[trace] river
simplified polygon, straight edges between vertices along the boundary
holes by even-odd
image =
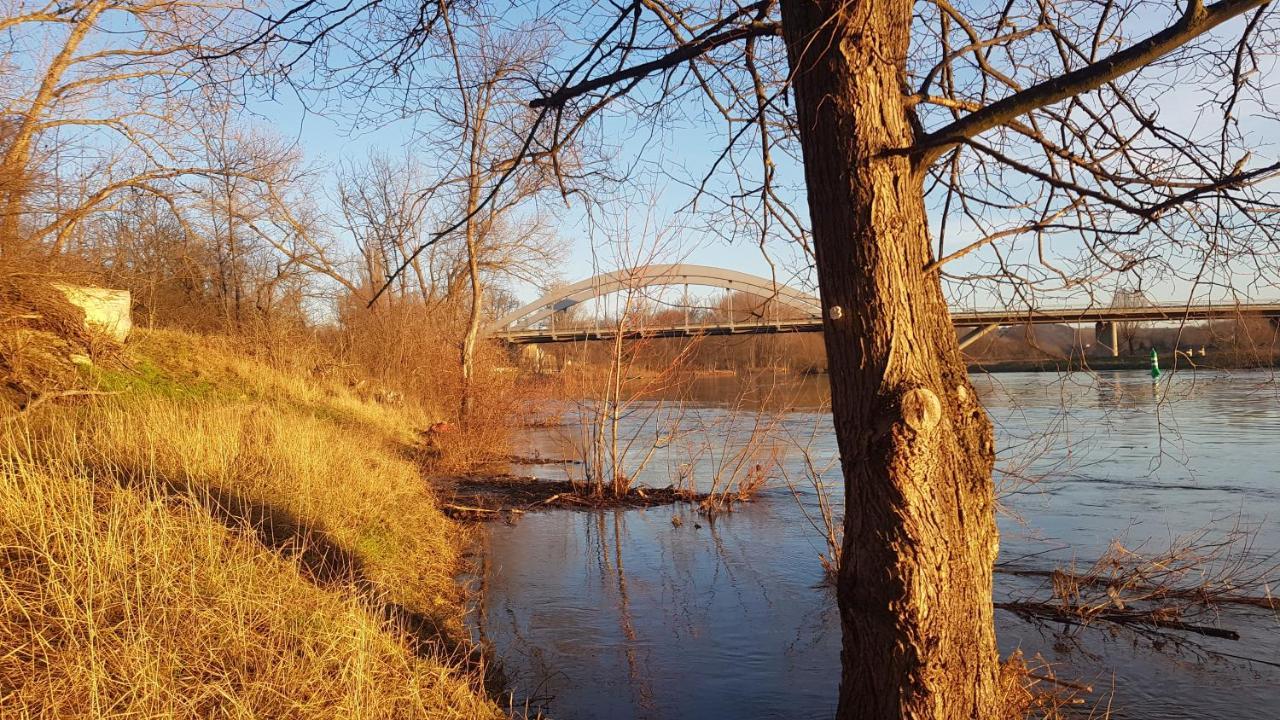
[[[631,456],[637,462],[660,435],[664,444],[638,476],[642,485],[665,486],[684,474],[706,487],[760,422],[771,436],[751,457],[776,462],[795,487],[778,481],[749,503],[710,521],[688,506],[597,512],[564,511],[535,512],[485,527],[477,581],[482,591],[474,629],[493,646],[517,699],[556,718],[830,718],[839,679],[839,618],[819,560],[826,547],[815,527],[819,496],[805,476],[806,465],[819,471],[841,508],[839,472],[820,379],[755,385],[755,396],[744,396],[741,383],[724,380],[704,383],[679,406],[681,434],[666,436],[678,405],[653,399],[636,405],[623,423],[622,437],[638,437]],[[1154,387],[1145,374],[1130,372],[1092,374],[1014,373],[973,377],[998,431],[1001,563],[1045,571],[1065,562],[1087,567],[1116,540],[1132,551],[1152,554],[1207,526],[1213,538],[1237,527],[1248,539],[1231,547],[1232,558],[1250,565],[1275,561],[1280,540],[1280,389],[1269,371],[1178,373]],[[995,612],[1001,656],[1018,650],[1051,663],[1056,676],[1089,683],[1095,690],[1081,710],[1110,707],[1113,718],[1274,718],[1280,716],[1280,667],[1280,617],[1265,609],[1236,607],[1196,621],[1238,631],[1238,641],[1187,635],[1158,636],[1099,625],[1084,628],[1028,622],[1005,610]],[[572,411],[563,427],[530,433],[526,450],[556,457],[570,452],[578,434]],[[996,598],[1046,597],[1038,579],[998,572]],[[530,465],[520,470],[562,480],[576,466]]]

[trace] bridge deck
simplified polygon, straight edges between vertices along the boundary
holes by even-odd
[[[959,327],[1005,326],[1031,324],[1084,324],[1100,322],[1171,322],[1248,317],[1280,318],[1280,302],[1236,305],[1166,305],[1124,308],[1061,308],[1026,311],[991,310],[981,311],[953,311],[952,322]],[[677,325],[631,328],[622,331],[623,337],[633,339],[740,335],[822,331],[821,318],[809,317],[796,319],[726,323]],[[618,335],[614,328],[575,327],[558,329],[542,328],[492,332],[491,337],[513,344],[535,344],[613,339]]]

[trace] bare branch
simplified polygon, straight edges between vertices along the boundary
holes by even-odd
[[[950,147],[1039,108],[1091,91],[1117,78],[1146,66],[1232,18],[1267,4],[1270,0],[1222,0],[1205,8],[1199,0],[1188,0],[1187,9],[1178,23],[1108,57],[1046,81],[1004,98],[920,138],[912,148],[920,166],[928,166]]]

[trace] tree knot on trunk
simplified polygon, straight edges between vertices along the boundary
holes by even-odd
[[[927,433],[933,429],[942,418],[942,407],[940,399],[933,391],[922,387],[915,387],[907,390],[901,394],[899,402],[900,412],[904,423],[915,432],[921,434]]]
[[[851,67],[858,67],[864,64],[863,56],[865,55],[864,51],[861,45],[863,38],[861,33],[854,32],[846,34],[839,39],[839,46],[840,54]]]

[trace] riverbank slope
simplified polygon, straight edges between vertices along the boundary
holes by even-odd
[[[454,582],[467,532],[442,514],[420,471],[422,414],[393,400],[377,401],[316,373],[248,356],[231,341],[170,331],[138,332],[117,359],[80,370],[82,391],[54,395],[0,421],[0,641],[0,705],[19,716],[180,717],[486,718],[503,716],[482,690],[482,664],[464,639],[461,592]]]

